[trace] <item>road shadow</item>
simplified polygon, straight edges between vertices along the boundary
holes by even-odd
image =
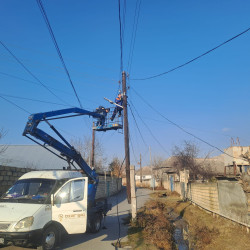
[[[92,234],[92,233],[77,234],[71,235],[66,235],[62,240],[60,246],[56,249],[62,249],[75,247],[89,241],[94,240],[102,241],[115,242],[119,238],[124,238],[127,234],[127,225],[123,225],[123,221],[128,215],[131,209],[124,209],[124,204],[121,203],[126,203],[126,189],[124,186],[121,191],[117,194],[110,197],[108,197],[108,203],[112,203],[112,209],[103,221],[101,230],[97,233]],[[117,204],[118,206],[118,213],[117,210]],[[112,248],[111,242],[110,245]],[[94,245],[93,248],[94,250]]]

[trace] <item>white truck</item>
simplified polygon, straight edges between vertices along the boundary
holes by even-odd
[[[97,203],[94,206],[88,207],[88,177],[84,177],[79,171],[58,170],[53,171],[34,171],[24,174],[0,199],[0,245],[7,245],[11,243],[18,246],[29,246],[29,245],[43,249],[54,249],[59,243],[64,233],[72,234],[85,233],[87,229],[92,232],[98,232],[101,227],[101,223],[102,219],[111,208],[105,201]]]
[[[73,234],[80,233],[84,233],[88,229],[92,232],[96,232],[100,229],[102,219],[111,208],[111,204],[107,204],[107,199],[97,202],[95,198],[97,188],[99,180],[98,175],[95,170],[88,165],[77,150],[69,143],[49,121],[56,119],[62,119],[82,115],[86,115],[91,116],[97,120],[98,127],[92,127],[97,131],[117,130],[119,127],[111,125],[106,121],[107,117],[102,110],[97,110],[93,112],[78,108],[70,108],[59,110],[33,114],[29,116],[23,135],[40,145],[52,153],[68,163],[68,170],[72,166],[76,169],[75,163],[81,170],[85,177],[78,171],[67,171],[63,170],[51,171],[34,171],[23,175],[0,199],[0,245],[5,245],[11,243],[18,245],[26,245],[31,244],[35,246],[42,246],[43,249],[52,249],[59,243],[63,233]],[[60,141],[37,127],[41,122],[45,122],[54,132]],[[52,147],[56,152],[51,150]]]

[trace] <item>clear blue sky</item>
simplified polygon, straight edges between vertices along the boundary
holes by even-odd
[[[167,117],[189,131],[221,149],[230,146],[230,137],[239,137],[242,145],[250,145],[250,116],[248,115],[250,86],[250,32],[249,32],[197,61],[167,75],[146,81],[129,81],[130,85],[158,110]],[[197,56],[250,27],[250,2],[233,0],[214,1],[156,1],[142,0],[131,71],[130,78],[141,78],[164,72]],[[114,99],[117,92],[120,75],[120,55],[118,9],[118,1],[43,0],[43,2],[62,53],[84,108],[92,110],[101,105],[107,105],[103,97]],[[45,84],[61,98],[73,105],[79,105],[63,69],[37,5],[36,1],[4,0],[1,3],[1,39],[30,70]],[[185,140],[191,140],[197,143],[201,149],[201,155],[213,149],[189,136],[164,120],[141,101],[132,89],[128,91],[129,100],[134,104],[140,115],[164,149],[157,143],[136,114],[136,120],[147,145],[142,142],[131,114],[129,114],[130,131],[136,160],[131,149],[131,161],[134,165],[139,158],[139,154],[143,153],[143,163],[147,164],[149,160],[148,146],[152,146],[152,156],[168,157],[174,145],[179,145]],[[62,103],[39,85],[18,79],[19,78],[36,82],[11,57],[0,45],[0,68],[1,94],[23,97],[58,103]],[[28,114],[0,98],[0,126],[9,132],[0,143],[17,144],[31,144],[22,134]],[[91,134],[89,118],[73,118],[56,122],[54,125],[70,134],[64,134],[68,139]],[[122,158],[124,154],[123,135],[116,132],[105,132],[97,135],[102,142],[105,152],[110,160],[114,155]],[[136,1],[127,0],[124,39],[124,68],[127,72],[127,67]],[[63,108],[65,106],[41,103],[4,96],[31,113],[47,111]],[[213,155],[220,154],[215,149]]]

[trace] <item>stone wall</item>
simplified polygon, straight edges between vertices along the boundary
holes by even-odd
[[[7,191],[18,179],[20,177],[24,174],[33,170],[34,169],[26,168],[8,167],[4,166],[0,166],[0,195],[1,195]],[[96,199],[108,197],[120,191],[121,189],[122,183],[120,178],[118,179],[114,177],[106,176],[99,176],[99,183],[97,189]]]
[[[1,195],[9,189],[18,179],[20,177],[25,173],[32,171],[32,169],[28,168],[21,168],[5,166],[0,166],[0,195]]]

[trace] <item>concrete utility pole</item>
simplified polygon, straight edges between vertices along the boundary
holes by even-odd
[[[129,134],[128,121],[127,102],[127,95],[126,78],[126,74],[124,70],[122,73],[122,83],[123,101],[124,127],[124,135],[125,153],[125,159],[126,177],[127,195],[127,199],[129,204],[131,204],[131,194],[130,175],[130,161],[129,142]]]
[[[131,177],[130,175],[131,185],[131,205],[132,215],[132,219],[135,219],[136,218],[137,208],[136,190],[135,185],[135,166],[131,166],[130,169]]]
[[[141,153],[140,155],[140,181],[142,184],[142,171],[141,158]]]
[[[92,145],[91,160],[91,167],[94,168],[95,166],[95,158],[94,160],[95,154],[95,131],[96,130],[92,129]],[[93,126],[94,128],[95,124],[93,121]]]
[[[151,153],[151,148],[149,145],[150,159],[151,173],[151,177],[153,189],[154,192],[154,186],[155,182],[153,172],[152,160]]]

